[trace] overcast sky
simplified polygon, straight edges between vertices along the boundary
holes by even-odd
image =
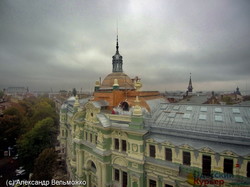
[[[103,80],[112,70],[112,57],[115,53],[117,26],[118,21],[120,53],[123,57],[123,71],[132,78],[139,75],[143,84],[143,90],[158,90],[162,91],[177,90],[186,91],[191,71],[194,91],[207,90],[234,90],[238,85],[242,91],[246,89],[250,90],[250,1],[236,0],[211,0],[207,1],[193,0],[130,0],[44,0],[40,1],[28,0],[0,0],[0,88],[6,88],[12,86],[27,86],[32,90],[58,90],[62,89],[71,90],[75,88],[88,91],[93,89],[95,81],[101,76]]]

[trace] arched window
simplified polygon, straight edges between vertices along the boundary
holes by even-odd
[[[91,171],[95,173],[96,171],[96,166],[92,160],[91,162]]]

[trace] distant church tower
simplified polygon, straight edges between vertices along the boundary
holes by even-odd
[[[188,92],[192,92],[193,90],[192,82],[191,77],[191,72],[190,74],[190,78],[188,88]]]
[[[123,64],[122,56],[119,54],[119,49],[118,38],[118,34],[117,36],[116,51],[115,55],[112,57],[112,61],[113,69],[112,71],[113,73],[118,72],[123,72],[122,66]]]
[[[241,92],[239,91],[239,87],[237,86],[235,94],[240,95],[241,95]]]

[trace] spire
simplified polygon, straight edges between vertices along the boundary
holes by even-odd
[[[117,37],[116,50],[116,54],[119,54],[119,46],[118,39],[118,35],[117,33]]]
[[[120,54],[119,53],[119,49],[118,36],[118,18],[117,20],[117,24],[116,22],[117,26],[116,24],[117,28],[117,29],[116,33],[117,31],[116,35],[117,33],[117,38],[116,49],[116,53]]]
[[[117,34],[116,48],[116,52],[115,54],[112,58],[112,62],[113,68],[112,72],[123,72],[122,66],[123,64],[122,56],[119,54],[119,49],[118,36],[118,32]]]
[[[188,92],[192,92],[193,89],[191,77],[191,72],[190,74],[190,78],[188,88]]]

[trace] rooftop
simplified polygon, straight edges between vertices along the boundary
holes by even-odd
[[[250,145],[250,107],[237,106],[205,105],[198,105],[170,104],[162,103],[160,107],[156,110],[151,113],[151,117],[146,119],[145,123],[147,127],[151,127],[151,130],[156,133],[165,134],[175,135],[187,137],[191,137],[208,140],[209,139],[212,141],[220,139],[220,141],[227,142],[232,142],[242,144],[246,144]]]
[[[207,101],[208,96],[206,95],[191,95],[193,96],[186,98],[188,99],[184,99],[180,101],[179,102],[179,103],[188,104],[202,104]]]

